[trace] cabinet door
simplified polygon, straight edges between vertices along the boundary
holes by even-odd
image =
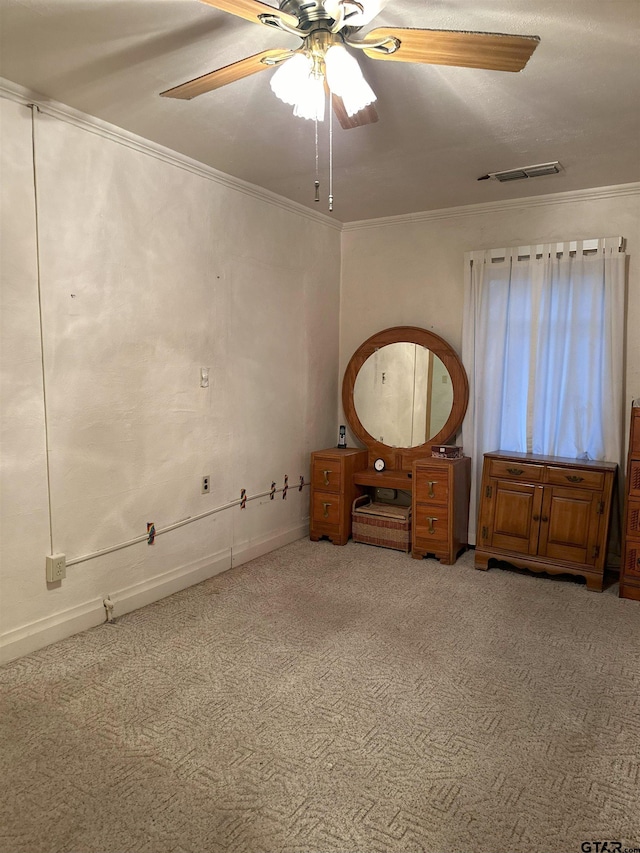
[[[560,487],[546,487],[542,510],[539,551],[540,555],[552,559],[594,565],[599,554],[598,533],[601,519],[602,493],[576,489],[567,489]]]
[[[495,480],[490,482],[492,509],[487,533],[491,547],[526,555],[535,555],[538,547],[540,516],[543,490],[542,486],[504,480]]]

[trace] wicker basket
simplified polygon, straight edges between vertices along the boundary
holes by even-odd
[[[408,553],[411,549],[411,508],[395,505],[372,502],[368,496],[364,495],[355,499],[352,506],[352,538],[356,542],[394,549]]]

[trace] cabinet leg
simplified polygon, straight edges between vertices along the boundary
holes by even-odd
[[[592,591],[603,592],[603,576],[585,575],[587,590]]]
[[[484,571],[487,571],[489,567],[488,568],[489,555],[482,554],[476,551],[474,564],[476,569]]]

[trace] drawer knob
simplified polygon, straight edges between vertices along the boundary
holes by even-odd
[[[434,522],[438,521],[438,518],[434,517],[431,517],[427,516],[426,519],[429,523],[429,527],[428,532],[431,536],[435,534]]]
[[[576,475],[566,475],[566,478],[569,482],[576,483],[582,482],[584,479],[583,477]]]
[[[512,474],[513,475],[518,476],[525,472],[524,471],[524,470],[519,468],[513,467],[509,467],[511,468],[507,468],[508,473]]]
[[[331,470],[323,470],[322,473],[324,476],[324,485],[326,486],[330,485],[329,476],[332,472]]]
[[[439,482],[437,481],[427,481],[427,483],[429,487],[428,497],[430,498],[434,498],[435,496],[434,488],[433,487]]]
[[[329,515],[328,510],[332,503],[328,502],[324,502],[322,503],[323,509],[323,517],[328,519]]]

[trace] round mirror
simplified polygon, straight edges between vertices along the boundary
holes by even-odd
[[[379,442],[394,447],[413,447],[423,444],[442,430],[450,415],[453,403],[453,392],[450,374],[440,358],[429,349],[418,344],[404,341],[385,345],[371,354],[362,365],[357,375],[354,388],[354,408],[365,430]]]
[[[395,327],[376,334],[363,343],[353,355],[346,370],[343,385],[343,407],[352,432],[366,447],[375,452],[391,448],[408,451],[403,456],[416,457],[427,452],[423,445],[443,443],[453,438],[460,427],[468,403],[468,382],[462,363],[450,345],[434,333],[415,327]]]

